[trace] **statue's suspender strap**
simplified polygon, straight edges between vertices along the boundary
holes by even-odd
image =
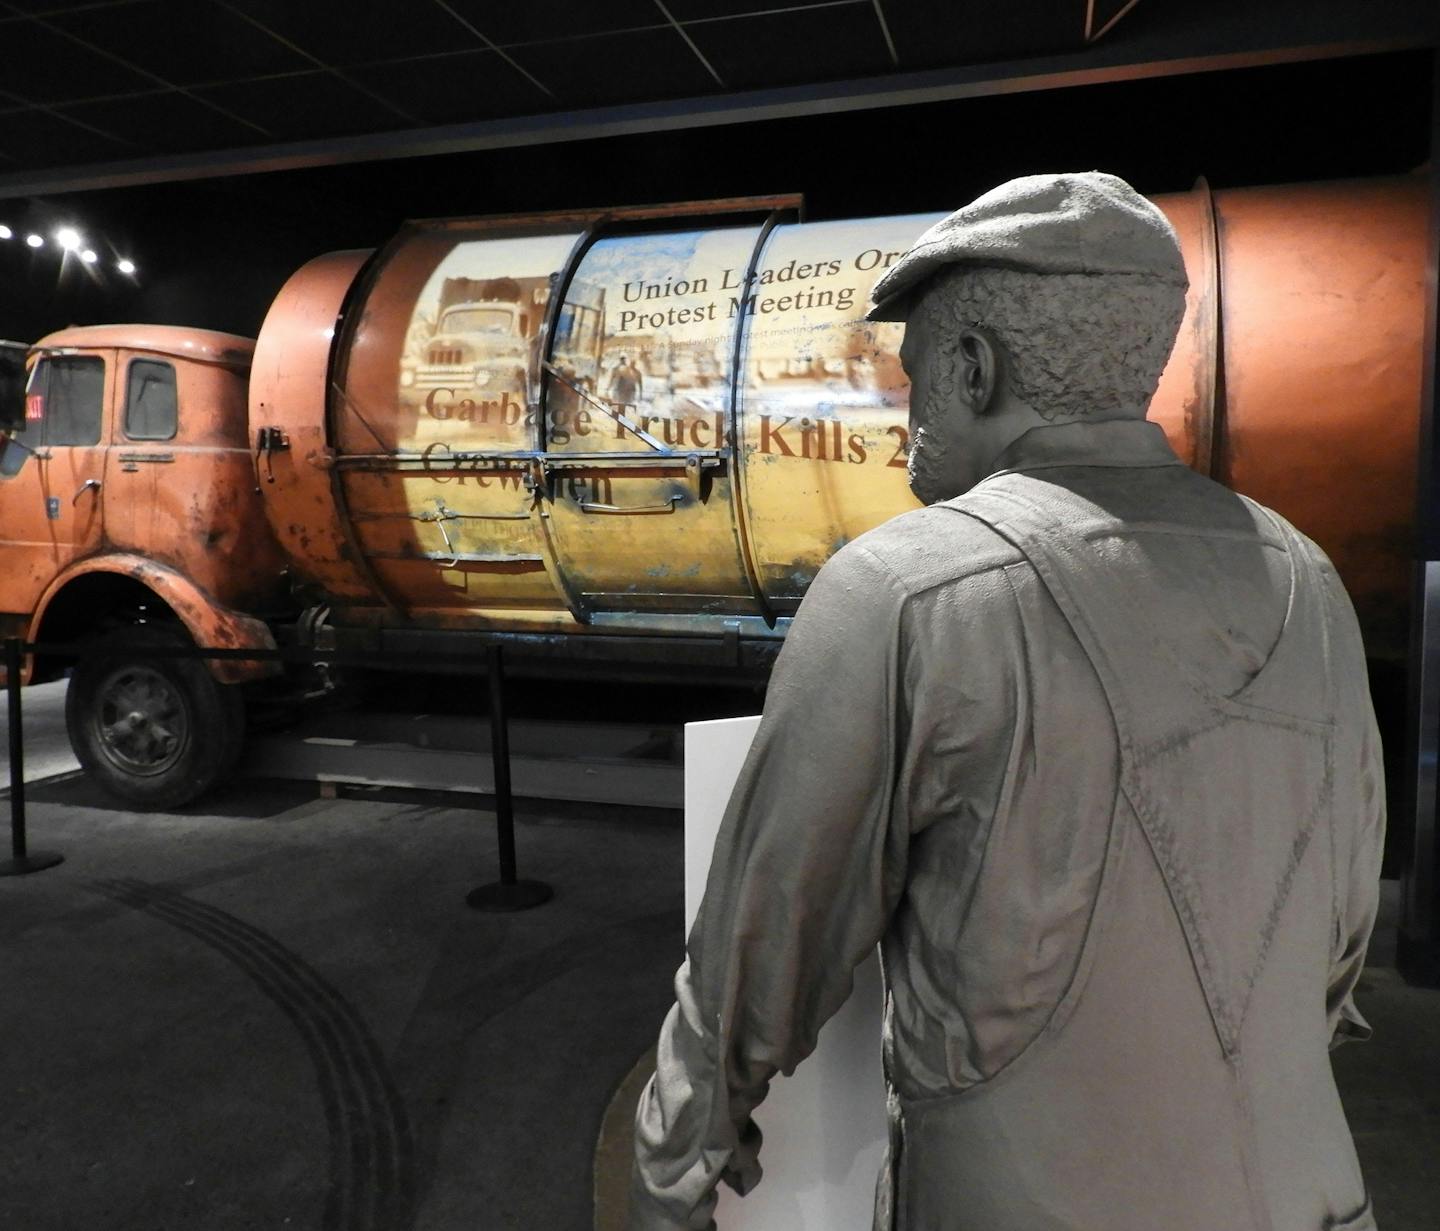
[[[1127,576],[1145,575],[1145,544],[1080,497],[1044,483],[1046,507],[1035,498],[1041,481],[1013,473],[993,477],[969,493],[939,506],[985,523],[1023,554],[1056,604],[1096,672],[1111,711],[1119,755],[1119,786],[1140,822],[1181,923],[1221,1046],[1228,1055],[1238,1054],[1241,1025],[1291,883],[1317,822],[1328,817],[1332,787],[1333,713],[1328,619],[1319,569],[1305,543],[1284,521],[1250,504],[1276,531],[1291,561],[1291,593],[1285,625],[1269,658],[1250,684],[1231,696],[1219,695],[1167,645],[1127,587]],[[1222,759],[1280,801],[1277,817],[1235,816],[1236,785],[1203,774],[1203,766]],[[1251,923],[1237,920],[1234,901],[1207,901],[1237,858],[1235,846],[1253,838],[1254,853],[1244,873],[1254,879]],[[1058,498],[1073,501],[1074,520],[1062,522],[1052,510]]]

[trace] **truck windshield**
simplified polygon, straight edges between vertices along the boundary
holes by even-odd
[[[486,333],[507,334],[515,332],[513,313],[505,309],[481,308],[469,308],[445,313],[441,321],[440,333]]]
[[[9,477],[19,473],[28,457],[41,446],[85,446],[98,444],[100,438],[104,387],[104,362],[100,358],[85,356],[64,356],[42,359],[32,368],[24,393],[25,417],[23,429],[8,435],[0,458],[0,477]]]

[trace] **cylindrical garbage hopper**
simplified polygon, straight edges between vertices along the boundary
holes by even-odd
[[[326,256],[300,270],[280,294],[259,337],[250,404],[268,513],[299,581],[339,624],[623,633],[780,635],[819,566],[850,539],[916,504],[906,485],[907,385],[897,357],[904,326],[863,321],[871,286],[939,214],[799,224],[781,212],[703,218],[692,207],[674,216],[578,214],[412,223],[378,253]],[[1428,190],[1421,176],[1184,194],[1155,198],[1177,227],[1191,280],[1186,320],[1151,411],[1186,462],[1281,511],[1329,552],[1356,601],[1372,655],[1403,656],[1420,386]]]

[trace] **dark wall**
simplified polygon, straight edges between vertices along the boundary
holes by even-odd
[[[34,253],[13,240],[0,244],[0,336],[30,340],[66,324],[125,320],[197,325],[254,335],[274,294],[293,270],[319,252],[384,243],[408,217],[430,217],[798,191],[806,194],[811,219],[953,209],[1006,177],[1038,171],[1099,168],[1118,173],[1147,193],[1181,191],[1202,174],[1216,187],[1392,173],[1414,169],[1428,157],[1430,53],[1416,52],[1133,82],[518,149],[96,192],[31,202],[0,202],[0,221],[21,228],[72,222],[135,260],[140,270],[133,280],[113,272],[104,251],[94,276],[71,257],[62,271],[52,249]]]

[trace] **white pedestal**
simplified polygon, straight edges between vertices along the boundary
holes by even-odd
[[[844,1007],[823,1028],[816,1051],[789,1078],[777,1077],[755,1117],[764,1137],[760,1158],[765,1176],[756,1190],[743,1200],[722,1184],[716,1218],[721,1231],[870,1231],[874,1188],[886,1141],[885,1098],[880,1049],[883,1000],[878,958],[872,955],[856,972],[854,991]],[[759,721],[758,716],[685,725],[685,854],[687,935],[699,908],[718,827]]]

